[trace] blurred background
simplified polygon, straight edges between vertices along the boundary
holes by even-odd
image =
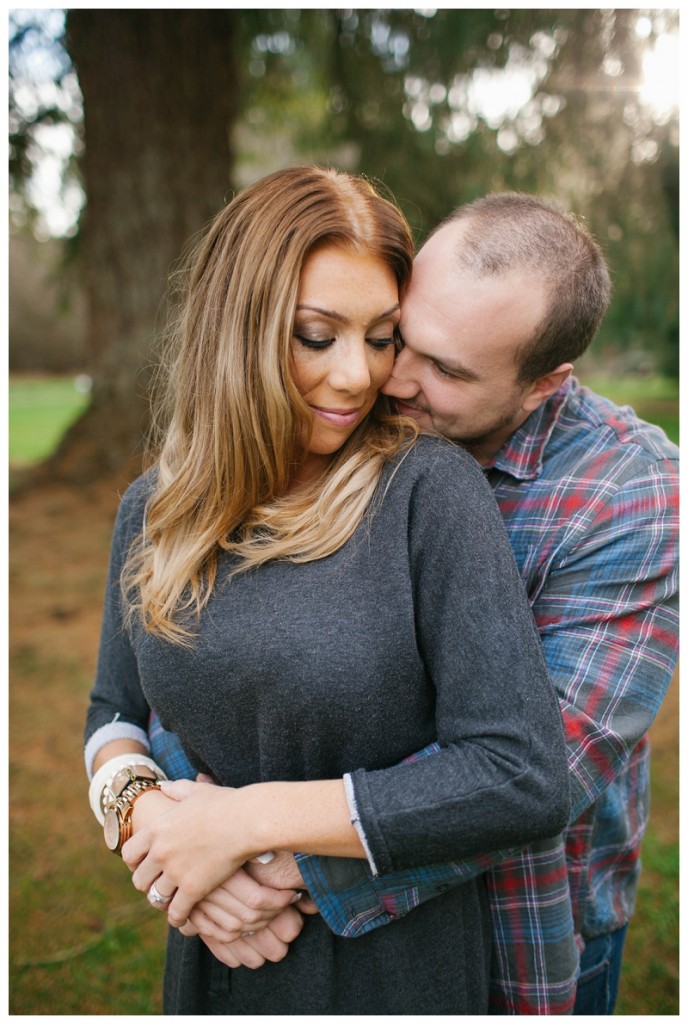
[[[491,191],[516,189],[552,197],[585,221],[608,255],[614,283],[613,305],[592,348],[576,370],[582,381],[660,425],[678,442],[679,313],[678,9],[476,10],[437,9],[109,10],[18,8],[9,11],[10,236],[9,240],[10,590],[10,870],[10,1012],[17,1014],[158,1014],[164,924],[135,893],[120,862],[108,854],[87,805],[81,750],[82,722],[95,662],[110,531],[120,492],[141,468],[151,382],[167,312],[166,285],[186,245],[235,190],[277,167],[314,161],[369,175],[393,193],[411,222],[417,242],[456,205]],[[625,1014],[678,1013],[678,684],[674,681],[654,731],[653,823],[645,842],[643,884],[628,941],[618,1011]]]

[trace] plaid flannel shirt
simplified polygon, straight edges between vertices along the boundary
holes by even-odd
[[[659,430],[570,380],[515,433],[487,469],[532,605],[550,672],[559,696],[568,743],[573,810],[565,838],[535,844],[522,851],[489,855],[472,860],[376,876],[365,862],[298,855],[304,881],[329,926],[339,934],[354,937],[394,920],[466,879],[484,871],[491,908],[495,949],[490,1008],[492,1014],[570,1014],[574,1002],[578,943],[622,926],[632,914],[639,871],[639,852],[648,816],[648,731],[675,669],[678,641],[678,453]],[[151,736],[154,755],[172,776],[192,770],[172,738],[157,726]]]

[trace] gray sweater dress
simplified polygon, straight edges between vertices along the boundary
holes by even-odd
[[[473,458],[447,443],[424,437],[385,469],[371,509],[348,543],[330,557],[303,565],[276,561],[227,581],[222,559],[216,589],[201,621],[194,650],[185,650],[136,629],[129,636],[122,626],[119,573],[130,544],[139,531],[151,481],[142,476],[124,495],[115,530],[96,682],[91,697],[86,738],[115,717],[145,728],[152,707],[165,728],[177,733],[192,763],[222,784],[237,787],[261,781],[338,778],[350,772],[358,813],[378,872],[435,863],[522,844],[559,831],[566,821],[569,803],[565,747],[559,712],[524,592],[492,493]],[[484,888],[479,878],[441,895],[392,924],[352,940],[333,935],[319,917],[310,917],[283,961],[257,970],[225,968],[200,941],[170,930],[165,977],[164,1010],[170,1014],[475,1014],[486,1013],[491,945]],[[441,752],[410,764],[399,761],[437,739]]]

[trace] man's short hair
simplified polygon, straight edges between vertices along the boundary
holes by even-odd
[[[553,203],[532,195],[515,192],[491,194],[459,208],[441,224],[463,222],[465,230],[456,249],[458,268],[478,276],[500,275],[516,269],[540,273],[549,291],[548,309],[534,335],[516,354],[520,383],[529,383],[550,372],[563,362],[572,362],[582,355],[594,338],[609,304],[611,293],[610,276],[602,250],[590,234],[575,217]]]

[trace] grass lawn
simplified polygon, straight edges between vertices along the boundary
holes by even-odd
[[[79,390],[83,377],[11,376],[9,390],[9,457],[12,464],[20,468],[42,460],[51,454],[67,429],[87,406],[90,399],[87,391]]]

